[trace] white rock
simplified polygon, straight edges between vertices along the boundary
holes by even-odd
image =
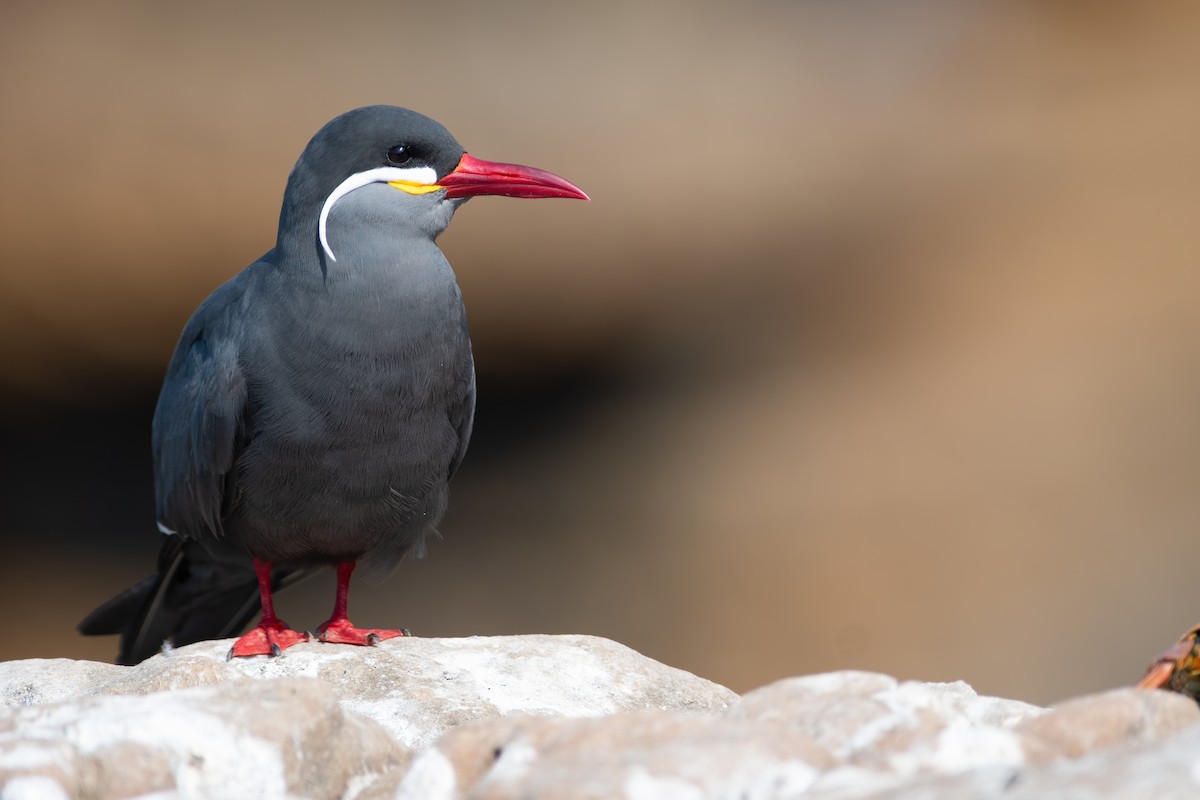
[[[245,683],[138,696],[110,696],[10,709],[0,717],[0,784],[4,798],[12,796],[129,797],[165,791],[196,798],[241,797],[344,796],[352,778],[364,784],[408,760],[409,753],[374,722],[344,713],[332,693],[318,681],[296,678],[252,684]]]
[[[853,799],[1187,797],[1200,795],[1200,709],[1180,695],[1126,689],[1080,698],[1046,710],[1013,700],[978,696],[966,683],[899,682],[885,674],[843,672],[782,680],[738,698],[726,688],[657,663],[613,642],[579,635],[456,639],[392,639],[373,649],[305,643],[279,657],[224,661],[229,641],[197,644],[130,668],[59,660],[0,663],[0,800],[39,798],[337,797],[352,800],[596,800],[708,800]]]
[[[278,658],[258,657],[225,661],[231,641],[207,642],[184,647],[127,668],[89,662],[37,661],[0,663],[0,698],[9,706],[106,694],[138,694],[236,682],[300,676],[320,679],[341,701],[344,709],[377,720],[404,746],[415,747],[428,744],[450,728],[464,722],[520,713],[588,717],[642,709],[692,709],[719,712],[738,698],[732,691],[683,671],[660,664],[610,640],[586,636],[531,636],[448,639],[396,638],[368,648],[312,643],[297,645]]]
[[[912,682],[900,683],[888,676],[870,673],[845,672],[783,680],[748,693],[729,713],[732,718],[782,724],[813,737],[838,758],[855,765],[911,776],[923,771],[952,772],[979,766],[1023,763],[1024,752],[1018,736],[1012,729],[1016,724],[1044,713],[1042,709],[1020,702],[979,696],[965,683],[937,684]]]

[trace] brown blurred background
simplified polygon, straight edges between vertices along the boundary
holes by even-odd
[[[742,691],[783,676],[850,667],[930,680],[966,679],[980,691],[1046,702],[1135,680],[1153,656],[1200,616],[1200,588],[1192,561],[1200,532],[1200,47],[1200,6],[1184,2],[780,2],[678,3],[458,3],[61,3],[6,7],[0,33],[0,242],[0,359],[4,554],[0,590],[7,621],[0,657],[112,657],[116,641],[80,639],[72,627],[92,606],[151,570],[156,551],[147,439],[158,383],[180,327],[206,294],[272,245],[284,178],[307,139],[332,115],[369,102],[405,104],[443,121],[475,155],[551,168],[588,190],[592,204],[476,200],[442,239],[468,299],[481,381],[476,436],[430,559],[404,564],[388,583],[356,588],[354,618],[362,624],[403,624],[426,636],[544,632],[598,633]],[[280,612],[299,628],[324,620],[333,597],[331,576],[283,595]]]

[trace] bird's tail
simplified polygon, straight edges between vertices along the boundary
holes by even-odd
[[[184,537],[176,535],[168,538],[159,555],[158,572],[117,595],[90,613],[77,627],[82,635],[121,635],[117,664],[136,664],[158,653],[167,640],[177,647],[205,640],[231,637],[241,632],[261,608],[256,574],[246,567],[215,561],[201,548]],[[278,570],[272,577],[273,591],[295,583],[307,574],[299,570]]]

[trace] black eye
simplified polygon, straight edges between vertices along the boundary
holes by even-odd
[[[397,145],[390,148],[387,152],[387,158],[390,164],[398,166],[405,164],[411,160],[411,155],[409,149],[406,145]]]

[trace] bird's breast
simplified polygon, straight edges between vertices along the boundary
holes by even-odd
[[[452,281],[437,292],[315,293],[278,311],[260,331],[247,366],[248,405],[246,442],[238,462],[238,489],[245,514],[306,525],[349,527],[380,514],[394,515],[407,506],[417,510],[439,501],[460,443],[454,415],[468,397],[473,373],[470,345],[460,293]]]
[[[276,339],[267,374],[252,377],[251,391],[267,415],[266,434],[314,440],[322,446],[343,447],[410,435],[408,427],[424,425],[446,411],[467,388],[471,369],[471,351],[461,303],[455,290],[437,302],[413,304],[409,298],[398,301],[385,297],[370,297],[350,308],[331,303],[330,307],[314,309],[303,319],[298,319]]]

